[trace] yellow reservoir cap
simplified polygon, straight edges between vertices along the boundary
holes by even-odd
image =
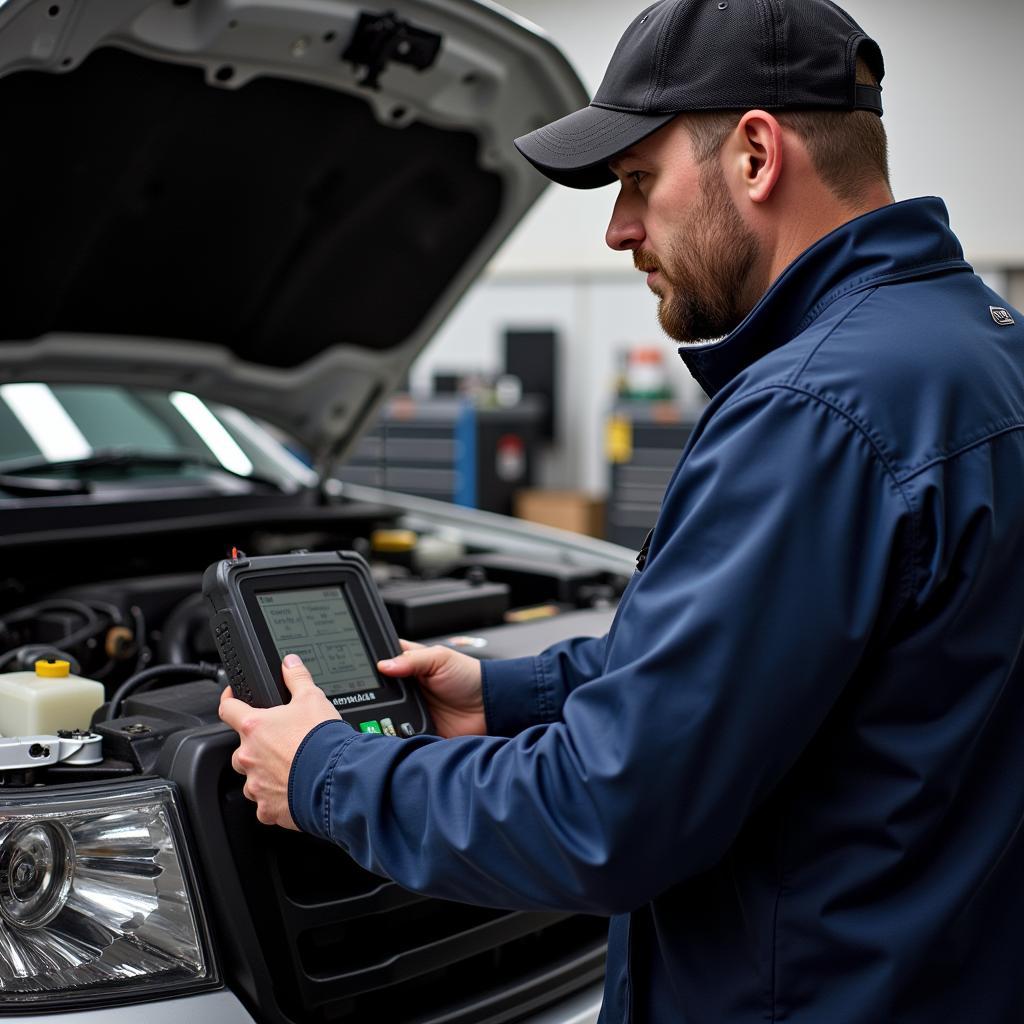
[[[418,538],[415,532],[408,530],[376,530],[370,535],[371,547],[374,552],[383,553],[404,553],[412,551],[416,546]]]
[[[45,678],[64,678],[69,676],[71,667],[69,662],[65,660],[37,660],[34,665],[35,673],[37,676]]]

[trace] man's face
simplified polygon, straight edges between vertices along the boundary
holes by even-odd
[[[622,184],[607,234],[608,245],[618,250],[632,250],[636,268],[648,273],[648,285],[660,299],[658,317],[664,331],[678,342],[697,342],[722,337],[740,324],[759,297],[753,284],[761,256],[758,239],[742,219],[729,192],[718,159],[701,164],[693,158],[687,131],[679,118],[618,158],[612,165]]]

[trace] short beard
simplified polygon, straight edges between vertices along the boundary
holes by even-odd
[[[700,173],[701,197],[688,221],[671,241],[665,259],[655,267],[650,257],[633,254],[639,269],[660,270],[671,292],[659,302],[658,319],[667,336],[681,343],[699,343],[720,338],[730,333],[744,320],[757,300],[751,301],[751,277],[759,257],[758,239],[742,220],[729,193],[722,173],[716,162],[710,160]]]

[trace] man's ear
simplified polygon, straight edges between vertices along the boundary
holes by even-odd
[[[747,111],[740,120],[731,140],[734,165],[738,172],[741,186],[746,192],[750,200],[756,203],[763,203],[771,197],[781,177],[784,153],[782,129],[777,119],[771,114],[761,110]]]

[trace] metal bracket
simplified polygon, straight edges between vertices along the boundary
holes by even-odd
[[[72,731],[61,731],[56,735],[46,735],[22,737],[0,737],[0,771],[17,770],[50,766],[59,763],[82,765],[96,764],[102,760],[102,737],[93,733],[76,730]]]

